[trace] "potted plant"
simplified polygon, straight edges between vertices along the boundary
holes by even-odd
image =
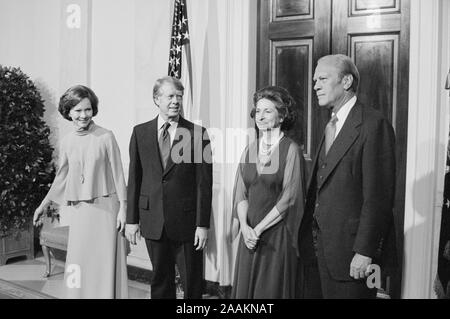
[[[55,175],[55,170],[52,160],[53,149],[49,141],[50,129],[42,119],[44,112],[44,104],[39,92],[29,77],[18,68],[0,66],[0,184],[0,265],[4,264],[9,258],[25,254],[28,258],[34,258],[34,240],[32,218],[35,209],[46,195]]]

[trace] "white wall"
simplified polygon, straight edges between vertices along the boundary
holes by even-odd
[[[60,8],[58,0],[43,0],[39,1],[27,0],[0,0],[0,64],[4,66],[20,67],[25,74],[29,75],[39,89],[44,100],[46,109],[45,117],[52,130],[51,140],[56,146],[60,129],[64,130],[67,125],[63,120],[58,120],[57,105],[60,95],[58,66],[60,59],[59,51],[60,31]]]
[[[153,101],[152,92],[153,86],[156,80],[161,77],[167,75],[172,17],[171,13],[172,1],[156,0],[135,0],[135,21],[134,25],[135,47],[135,116],[134,120],[136,124],[144,122],[153,118],[158,114],[158,110]]]
[[[135,1],[125,0],[94,0],[92,4],[91,67],[90,71],[91,87],[96,93],[99,99],[99,112],[96,119],[96,123],[113,131],[120,147],[124,167],[127,168],[129,160],[128,153],[128,144],[135,121],[135,28],[134,23]]]

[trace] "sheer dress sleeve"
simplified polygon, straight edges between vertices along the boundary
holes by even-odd
[[[61,143],[59,155],[59,166],[55,176],[54,180],[50,189],[47,195],[48,199],[60,205],[65,205],[66,203],[64,197],[66,186],[66,182],[68,174],[69,167],[69,163],[66,149],[65,148],[65,139],[63,139]]]
[[[292,245],[297,249],[298,241],[297,243],[298,232],[304,211],[304,180],[302,154],[297,144],[291,143],[287,155],[283,181],[283,188],[277,202],[276,207],[285,221],[292,240]]]
[[[114,135],[112,132],[108,132],[106,140],[106,146],[108,157],[110,164],[116,192],[119,200],[123,201],[127,199],[127,194],[122,162],[121,159],[120,150]]]
[[[238,235],[240,229],[238,216],[237,212],[237,208],[240,203],[244,201],[248,201],[248,190],[244,182],[243,177],[243,170],[245,165],[246,157],[248,151],[248,147],[246,147],[241,156],[240,162],[239,162],[236,173],[234,186],[233,191],[232,216],[232,230],[231,228],[232,240]]]

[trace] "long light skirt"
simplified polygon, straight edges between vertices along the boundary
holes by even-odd
[[[117,299],[128,298],[128,291],[125,240],[116,230],[116,218],[120,206],[116,195],[95,199],[94,204],[83,202],[69,207],[70,215],[69,234],[64,281],[65,291],[65,298],[76,299]]]

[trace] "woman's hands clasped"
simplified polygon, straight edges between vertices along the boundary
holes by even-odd
[[[243,238],[245,244],[248,249],[253,250],[255,249],[259,240],[259,236],[255,230],[249,226],[248,225],[244,225],[242,228],[242,232]]]

